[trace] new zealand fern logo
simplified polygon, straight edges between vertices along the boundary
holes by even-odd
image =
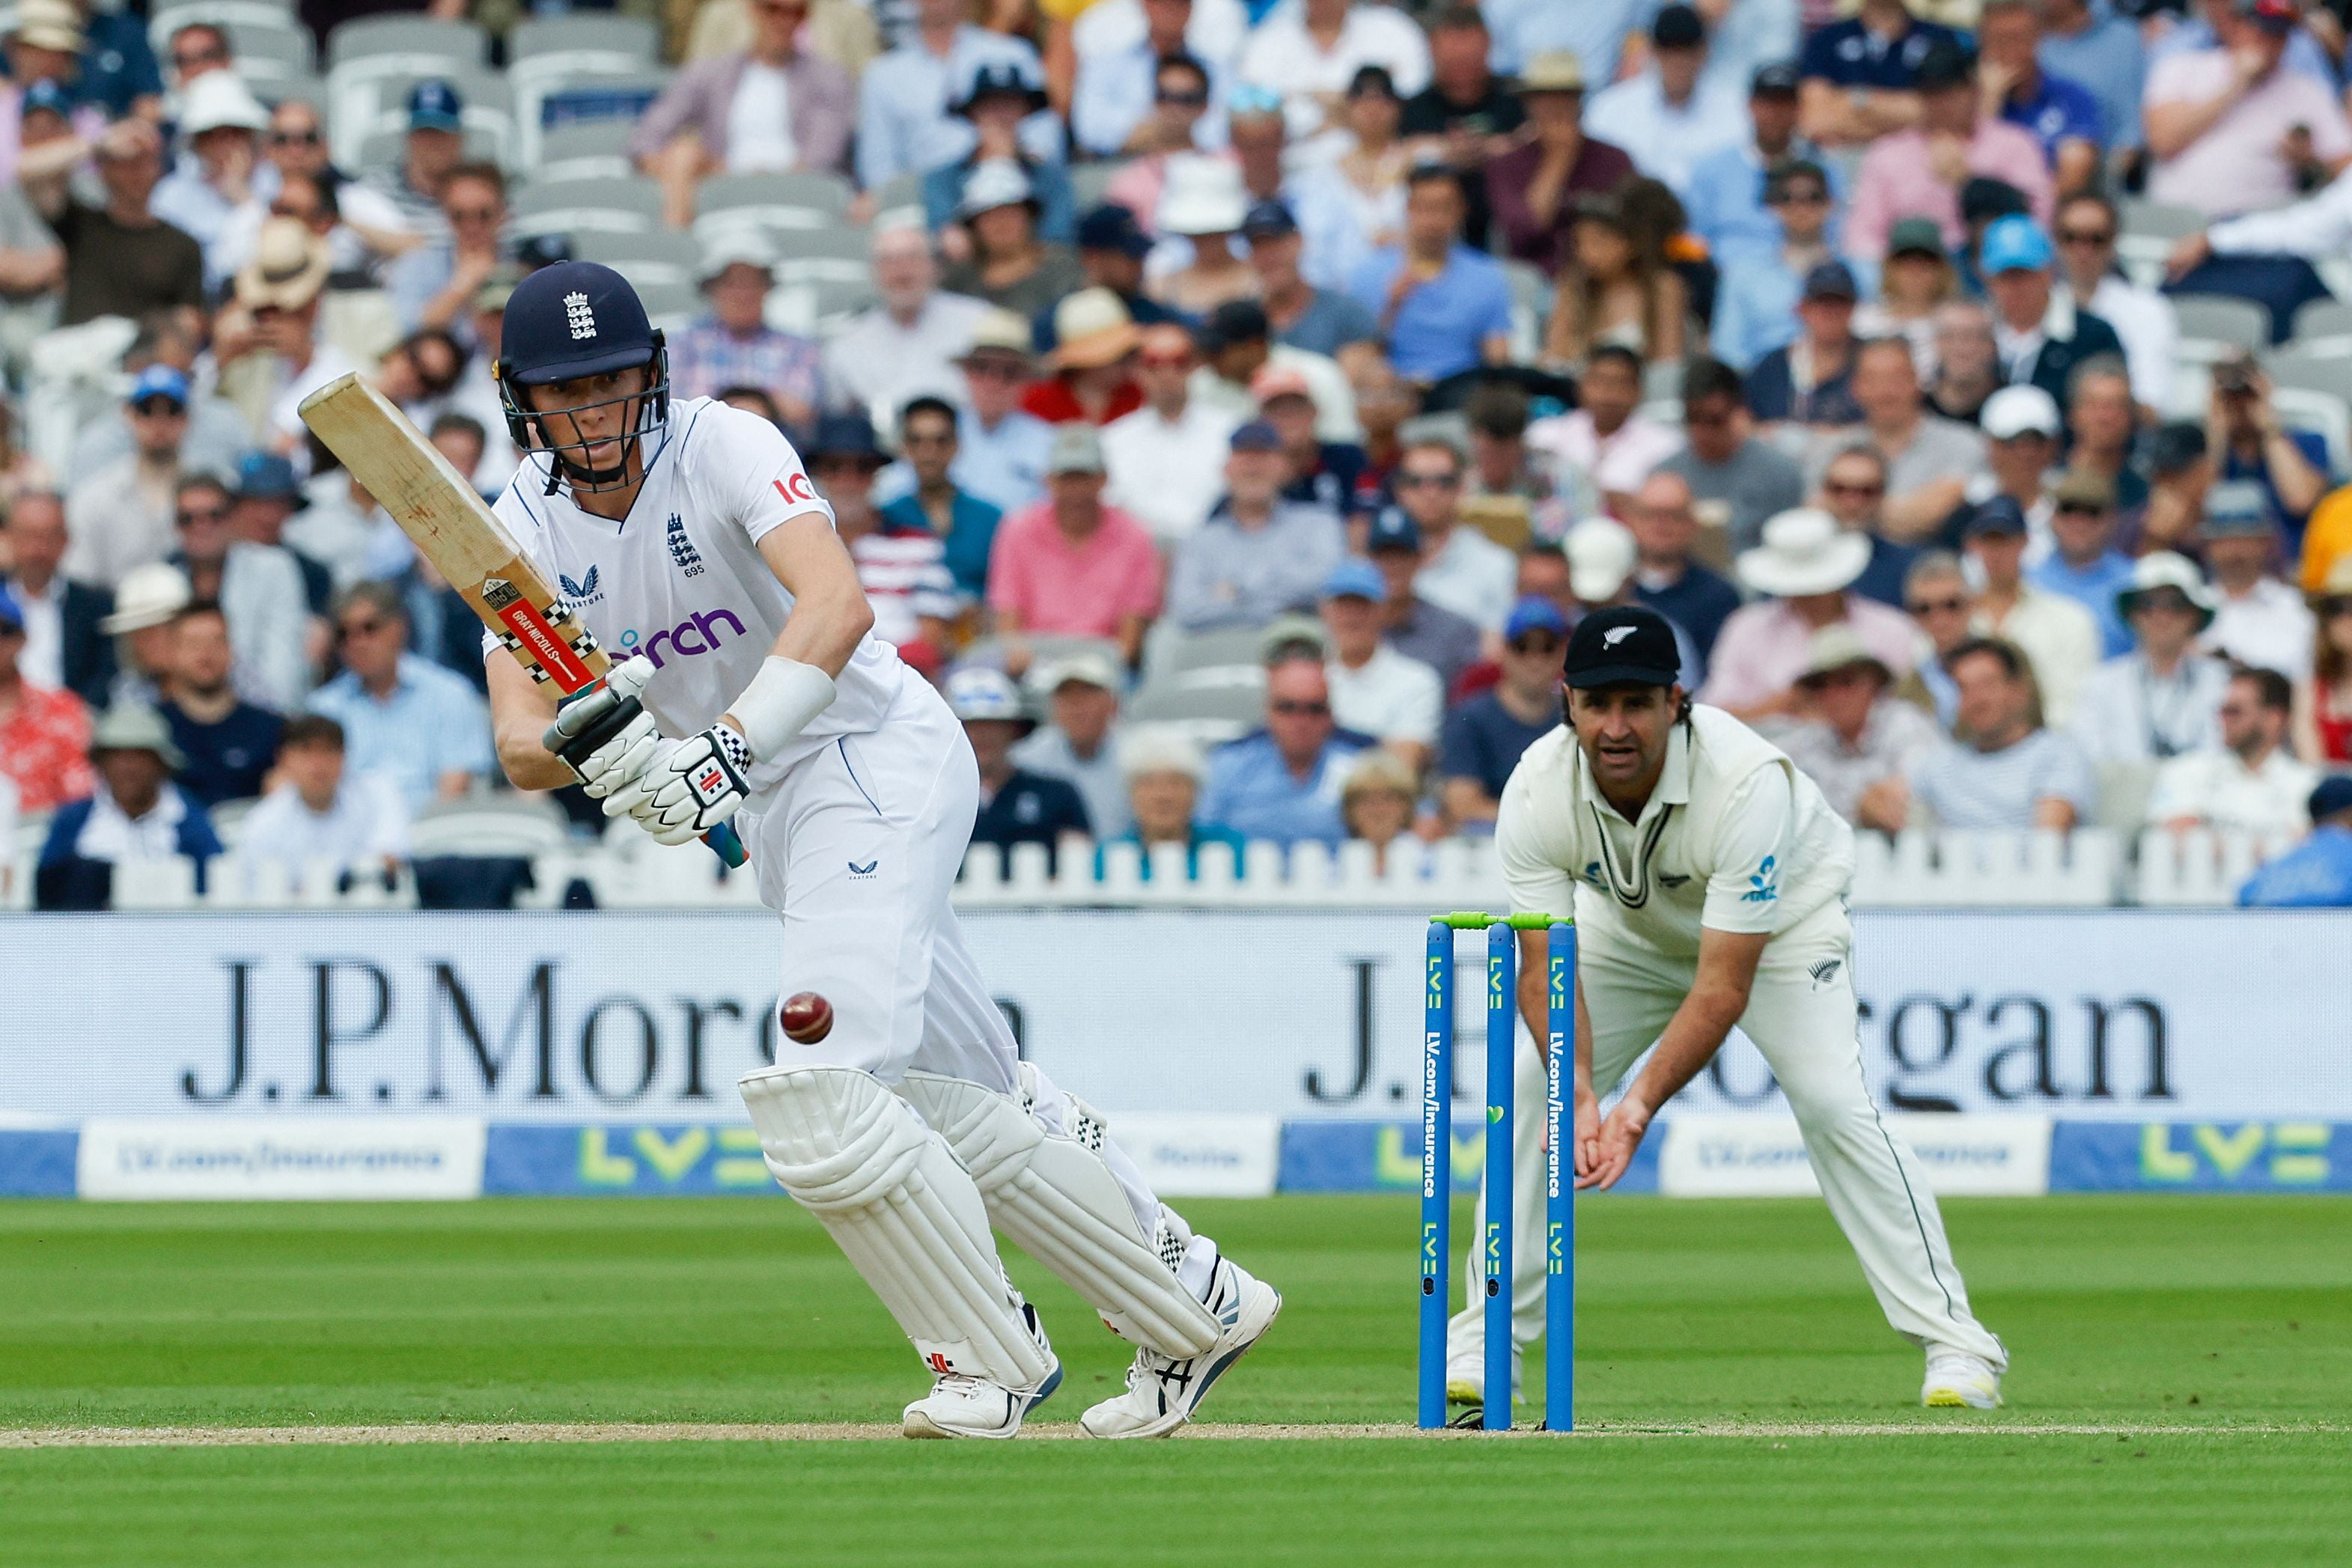
[[[681,514],[673,512],[668,517],[667,531],[667,547],[675,565],[683,577],[689,578],[703,574],[705,566],[693,541],[685,529]]]
[[[576,581],[568,576],[559,573],[559,580],[565,603],[574,612],[602,600],[599,568],[591,565],[581,580]]]

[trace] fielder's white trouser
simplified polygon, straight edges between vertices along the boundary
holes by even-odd
[[[1932,1196],[1912,1151],[1883,1124],[1865,1085],[1859,1039],[1850,920],[1832,904],[1768,946],[1739,1026],[1767,1060],[1794,1114],[1824,1197],[1854,1251],[1891,1326],[1916,1344],[1958,1349],[2006,1368],[2005,1348],[1973,1316]],[[1578,949],[1578,979],[1592,1025],[1593,1086],[1603,1100],[1662,1032],[1695,981],[1696,964],[1608,947],[1586,931]],[[1515,1075],[1513,1332],[1516,1349],[1533,1342],[1542,1332],[1545,1237],[1544,1068],[1521,1027]],[[1483,1368],[1483,1283],[1475,1247],[1468,1261],[1468,1306],[1450,1324],[1448,1361],[1456,1376],[1477,1380]],[[1472,1236],[1484,1234],[1484,1190]]]
[[[1215,1329],[1202,1305],[1215,1249],[1155,1197],[1133,1160],[1104,1135],[1102,1121],[1017,1056],[1015,1043],[966,946],[950,899],[979,807],[978,767],[961,729],[937,692],[909,672],[881,728],[820,747],[746,806],[737,818],[763,898],[783,919],[782,995],[814,990],[831,1002],[835,1021],[824,1040],[803,1046],[777,1032],[776,1066],[746,1076],[747,1098],[767,1143],[777,1083],[819,1078],[797,1070],[839,1068],[869,1074],[901,1095],[901,1106],[958,1158],[958,1197],[985,1198],[989,1217],[1124,1331],[1173,1354],[1197,1354],[1192,1342]],[[797,1197],[797,1186],[772,1147],[770,1164]],[[869,1283],[888,1301],[891,1292],[861,1263]],[[806,1142],[806,1115],[799,1116],[792,1142]],[[961,1113],[953,1126],[940,1113],[950,1101]],[[966,1166],[992,1177],[976,1187]]]

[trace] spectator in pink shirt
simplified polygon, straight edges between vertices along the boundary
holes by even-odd
[[[1927,50],[1915,75],[1923,107],[1920,125],[1884,136],[1873,145],[1859,166],[1845,228],[1846,252],[1859,261],[1878,262],[1885,257],[1891,228],[1900,219],[1923,215],[1937,223],[1948,248],[1958,249],[1966,237],[1960,209],[1960,190],[1973,175],[2000,180],[2025,194],[2037,219],[2047,225],[2053,203],[2053,185],[2048,164],[2033,134],[2007,121],[1983,116],[1974,58],[1963,46],[1939,39]]]
[[[1904,612],[1850,591],[1873,556],[1870,536],[1845,528],[1826,511],[1803,507],[1778,514],[1764,525],[1762,545],[1740,553],[1736,565],[1741,584],[1763,597],[1732,613],[1725,622],[1709,657],[1707,680],[1696,697],[1747,720],[1795,714],[1801,705],[1798,685],[1809,668],[1816,634],[1831,625],[1848,624],[1864,648],[1899,681],[1916,663],[1917,633]]]
[[[1098,433],[1081,422],[1058,428],[1046,468],[1051,498],[1007,516],[998,528],[991,553],[987,594],[996,630],[1009,639],[1007,671],[1018,677],[1029,661],[1021,633],[1100,637],[1117,642],[1130,667],[1139,655],[1143,634],[1161,601],[1161,563],[1150,534],[1137,519],[1102,503],[1105,470]]]
[[[2295,0],[2245,0],[2216,30],[2221,47],[2165,57],[2150,70],[2144,91],[2145,143],[2153,162],[2147,185],[2147,198],[2221,216],[2283,205],[2299,196],[2299,180],[2307,173],[2322,183],[2352,163],[2352,129],[2329,87],[2281,64],[2301,14]]]

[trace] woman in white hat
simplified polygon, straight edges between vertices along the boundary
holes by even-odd
[[[941,281],[947,291],[976,297],[1028,320],[1087,283],[1086,275],[1070,247],[1042,239],[1037,227],[1043,208],[1032,181],[1020,163],[1007,159],[988,161],[975,167],[965,183],[958,214],[971,236],[971,256],[948,269]]]
[[[1200,852],[1204,845],[1222,844],[1232,848],[1235,873],[1241,870],[1244,850],[1241,835],[1221,825],[1198,821],[1195,813],[1207,765],[1202,748],[1177,726],[1144,725],[1130,728],[1118,739],[1117,758],[1126,784],[1132,826],[1109,842],[1136,844],[1142,851],[1141,878],[1152,880],[1152,853],[1162,846],[1182,846],[1186,879],[1198,879]],[[1098,880],[1103,876],[1106,856],[1097,847],[1095,870]]]
[[[1243,225],[1248,204],[1240,167],[1229,159],[1197,153],[1169,157],[1155,221],[1160,234],[1190,241],[1192,259],[1185,265],[1162,275],[1148,287],[1151,298],[1173,309],[1202,318],[1228,301],[1255,297],[1259,287],[1255,271],[1234,248],[1233,241]]]
[[[1899,679],[1916,663],[1916,633],[1904,613],[1849,591],[1868,565],[1873,551],[1869,536],[1843,528],[1834,517],[1816,507],[1797,507],[1776,515],[1764,524],[1761,544],[1738,555],[1736,573],[1743,586],[1761,597],[1727,617],[1709,655],[1708,677],[1697,698],[1748,720],[1791,713],[1799,706],[1798,682],[1808,666],[1815,635],[1828,625],[1849,623],[1862,642]]]

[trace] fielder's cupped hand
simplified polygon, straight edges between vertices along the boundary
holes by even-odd
[[[1577,1188],[1607,1190],[1628,1170],[1651,1120],[1651,1109],[1629,1094],[1604,1120],[1599,1119],[1597,1103],[1591,1096],[1580,1092],[1576,1115],[1575,1166]]]

